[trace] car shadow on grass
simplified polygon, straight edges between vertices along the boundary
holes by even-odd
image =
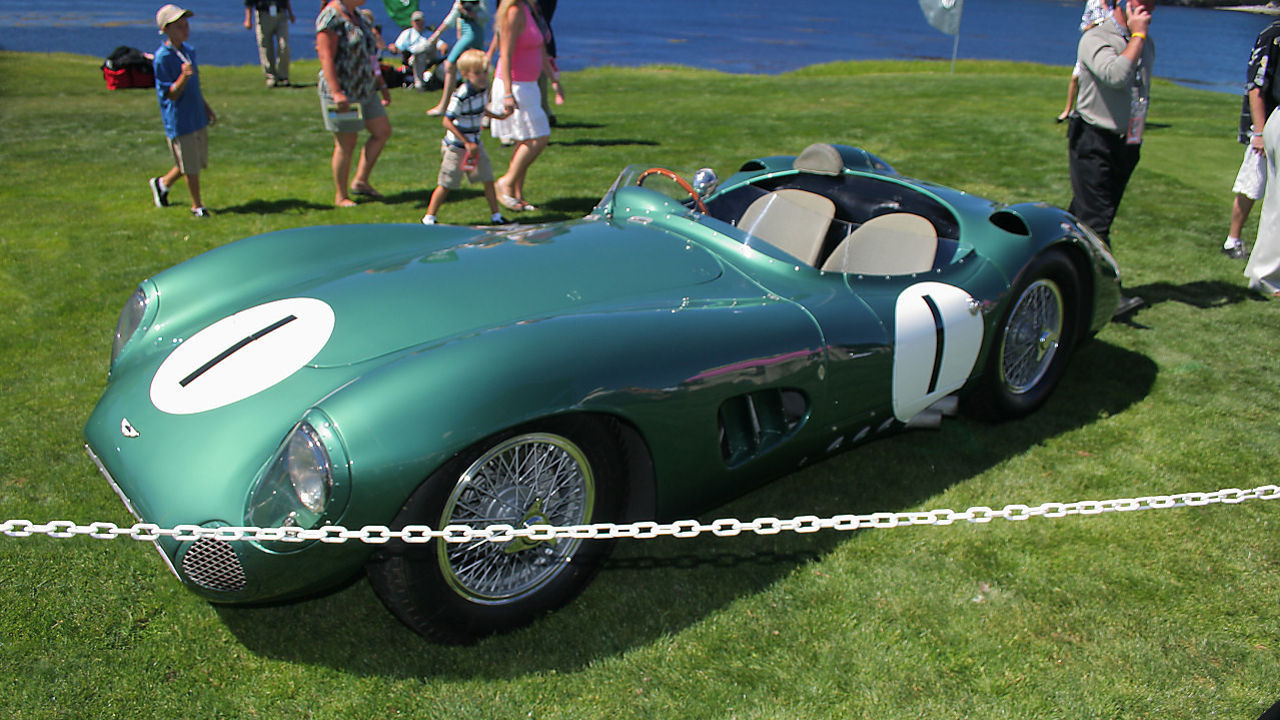
[[[621,541],[588,589],[571,604],[514,633],[488,638],[466,648],[430,644],[401,625],[383,608],[366,580],[357,580],[337,591],[304,601],[267,607],[218,609],[221,619],[249,650],[266,657],[331,667],[347,673],[398,678],[497,679],[522,677],[530,673],[572,672],[678,634],[746,596],[761,592],[806,564],[821,559],[842,544],[859,542],[859,532],[824,531],[810,534],[792,533]],[[1078,350],[1056,393],[1042,409],[1022,421],[994,425],[960,418],[944,423],[940,430],[906,432],[869,443],[774,481],[704,515],[701,519],[816,516],[892,512],[928,504],[928,499],[1044,442],[1122,412],[1147,396],[1156,380],[1157,366],[1145,356],[1095,339]],[[1027,498],[992,498],[991,503],[1031,500]]]

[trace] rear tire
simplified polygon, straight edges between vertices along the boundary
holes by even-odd
[[[491,436],[447,462],[414,492],[395,519],[392,528],[425,524],[437,530],[453,524],[478,528],[501,523],[517,527],[536,524],[563,526],[615,521],[619,514],[620,499],[625,496],[624,460],[620,443],[608,424],[581,419],[552,419]],[[371,558],[367,570],[372,586],[382,601],[403,623],[430,640],[452,644],[467,643],[490,634],[515,629],[567,603],[585,587],[610,552],[613,541],[558,537],[552,541],[528,541],[447,543],[439,539],[423,544],[390,543]]]
[[[1040,407],[1053,391],[1064,372],[1074,345],[1080,319],[1078,310],[1079,282],[1074,266],[1060,251],[1051,250],[1035,258],[1020,277],[1011,294],[1012,300],[996,326],[997,336],[989,352],[982,378],[971,395],[969,407],[975,416],[992,420],[1013,419],[1026,416]]]

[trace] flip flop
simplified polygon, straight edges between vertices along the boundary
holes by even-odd
[[[383,200],[384,196],[370,185],[352,185],[350,189],[351,193],[356,195],[368,197],[377,200]]]
[[[515,211],[523,211],[531,208],[525,203],[507,194],[499,193],[498,198],[499,203],[506,208]]]

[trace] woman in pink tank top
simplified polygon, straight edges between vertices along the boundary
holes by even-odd
[[[547,38],[545,26],[534,0],[501,0],[497,14],[497,29],[500,53],[493,90],[495,101],[500,100],[504,110],[513,110],[512,115],[504,120],[491,121],[491,133],[505,144],[516,143],[507,172],[495,182],[500,203],[509,209],[519,211],[536,209],[524,200],[524,183],[529,168],[547,146],[551,126],[542,107],[538,80],[548,62],[545,50]]]

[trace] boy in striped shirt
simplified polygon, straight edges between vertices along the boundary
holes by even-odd
[[[468,49],[458,58],[457,67],[463,81],[453,94],[441,121],[447,131],[441,146],[442,160],[437,185],[429,201],[427,211],[421,221],[425,224],[435,224],[437,212],[451,189],[459,188],[464,174],[470,182],[483,182],[485,195],[491,211],[491,220],[495,225],[509,222],[500,214],[491,164],[480,137],[484,117],[503,119],[511,114],[510,109],[499,115],[487,109],[488,65],[485,54],[477,49]]]

